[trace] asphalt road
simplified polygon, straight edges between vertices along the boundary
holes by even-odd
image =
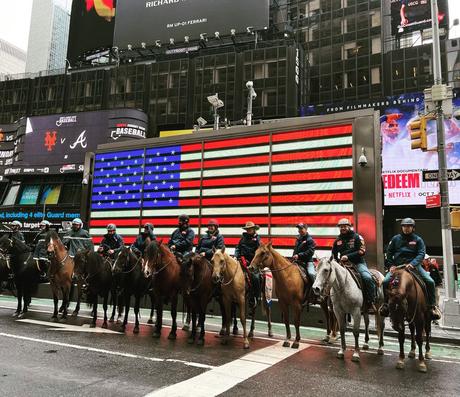
[[[406,370],[395,370],[397,356],[395,340],[386,339],[386,355],[377,356],[374,349],[361,353],[361,363],[351,362],[351,350],[342,362],[335,357],[338,345],[326,346],[318,342],[323,332],[304,328],[302,335],[307,337],[299,350],[281,347],[279,339],[264,338],[265,326],[259,323],[256,328],[261,331],[251,342],[251,350],[243,350],[241,337],[232,337],[229,345],[223,347],[214,333],[208,332],[204,348],[187,344],[187,334],[178,330],[178,340],[172,341],[167,340],[169,329],[165,327],[163,337],[158,340],[151,338],[152,326],[142,325],[140,335],[132,335],[132,323],[125,334],[117,333],[118,326],[112,323],[107,330],[89,328],[88,312],[84,310],[83,316],[56,323],[51,322],[49,301],[35,301],[25,322],[11,318],[13,303],[10,299],[0,297],[0,396],[118,396],[208,396],[212,395],[239,396],[301,396],[323,393],[329,396],[384,396],[393,395],[416,396],[460,396],[460,346],[433,345],[434,359],[428,362],[428,374],[418,373],[415,361],[407,359]],[[217,330],[218,319],[209,319],[210,329]],[[274,327],[275,334],[281,333],[281,327]],[[370,347],[376,346],[374,336]]]

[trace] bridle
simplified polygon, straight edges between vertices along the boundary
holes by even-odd
[[[129,270],[116,272],[118,274],[128,274],[134,271],[138,264],[142,258],[142,256],[140,256]],[[132,251],[130,247],[126,256],[126,261],[122,267],[122,269],[124,269],[129,266],[130,260],[130,253],[132,253]],[[118,263],[119,258],[122,253],[122,251],[120,251],[117,256],[117,257],[112,266],[112,272],[115,273],[116,264]]]
[[[54,255],[54,257],[60,266],[61,267],[63,267],[64,266],[66,261],[69,257],[69,254],[67,250],[66,253],[66,254],[62,260],[58,260],[57,258],[56,251],[56,247],[54,242],[51,238],[47,245],[48,254],[52,253],[49,250],[51,245],[52,252]]]
[[[418,305],[418,295],[417,280],[416,282],[415,277],[409,270],[408,272],[412,278],[412,280],[415,286],[415,306],[413,315],[410,321],[409,322],[408,315],[408,309],[409,307],[406,295],[402,301],[406,301],[406,305],[401,304],[396,304],[396,311],[399,305],[403,308],[403,318],[407,320],[407,324],[409,325],[413,323],[415,319],[417,313]],[[406,270],[406,266],[401,266],[397,268]],[[396,286],[393,286],[392,289],[396,289]]]
[[[346,282],[348,278],[349,271],[345,268],[346,273],[342,288],[336,290],[334,294],[332,292],[332,288],[333,288],[336,281],[335,279],[334,284],[330,285],[329,281],[334,270],[332,261],[328,261],[329,267],[330,265],[330,270],[326,279],[324,280],[323,285],[323,290],[329,290],[329,294],[322,294],[320,295],[324,297],[328,296],[332,297],[332,296],[336,295],[344,290],[346,285]],[[341,266],[340,263],[339,266]]]

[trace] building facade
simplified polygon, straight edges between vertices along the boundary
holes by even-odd
[[[26,73],[37,73],[48,70],[64,69],[66,64],[67,45],[70,20],[70,2],[66,0],[34,0],[33,4],[28,46],[26,68]]]
[[[0,39],[0,80],[5,79],[9,75],[24,73],[25,69],[26,59],[26,53],[19,48],[4,40]]]

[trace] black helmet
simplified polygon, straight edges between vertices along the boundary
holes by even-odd
[[[415,222],[414,219],[410,218],[404,218],[401,222],[401,226],[407,225],[411,226],[415,226]]]
[[[178,217],[179,222],[184,222],[188,223],[190,220],[189,216],[185,214],[183,214]]]

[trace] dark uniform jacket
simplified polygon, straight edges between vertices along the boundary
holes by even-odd
[[[151,232],[149,233],[141,233],[137,238],[132,247],[134,250],[142,254],[144,253],[145,249],[150,242],[156,240],[156,236]]]
[[[235,250],[235,257],[239,259],[243,256],[246,260],[248,265],[250,264],[255,255],[256,250],[260,247],[260,237],[258,234],[250,235],[246,232],[244,232],[242,237],[239,242]]]
[[[350,230],[347,234],[343,235],[339,235],[334,242],[332,250],[332,255],[335,260],[339,262],[339,256],[347,256],[350,262],[354,264],[365,263],[364,257],[366,249],[364,240],[362,236],[352,230]]]
[[[23,233],[20,231],[16,231],[11,234],[11,237],[23,242],[25,242],[25,239]]]
[[[196,249],[196,253],[200,254],[204,252],[207,259],[211,261],[213,254],[213,249],[222,249],[224,246],[224,239],[222,235],[217,231],[213,233],[207,231],[205,235],[201,238]]]
[[[387,248],[386,257],[386,267],[397,266],[405,264],[410,264],[415,267],[421,265],[426,253],[425,244],[422,238],[414,233],[408,235],[402,234],[395,235],[390,242]]]
[[[298,255],[299,259],[297,260],[302,263],[307,263],[312,262],[313,257],[315,250],[316,244],[313,238],[307,233],[305,236],[299,234],[297,238],[294,250],[293,255]]]
[[[33,241],[33,244],[35,244],[34,254],[33,257],[37,259],[41,258],[43,259],[47,259],[48,254],[47,253],[47,248],[45,242],[46,237],[49,231],[50,230],[43,230],[45,231],[40,231],[35,237]]]
[[[194,231],[190,228],[183,230],[179,228],[173,232],[167,246],[171,247],[173,244],[176,248],[175,250],[177,253],[184,254],[191,252],[193,249],[193,243],[195,235]]]
[[[68,248],[68,252],[71,257],[74,257],[79,250],[85,250],[89,249],[94,250],[94,246],[91,238],[88,232],[84,229],[80,229],[76,231],[72,229],[63,237],[63,242]]]
[[[123,247],[124,243],[123,238],[118,234],[116,233],[112,235],[110,234],[105,234],[101,242],[100,247],[102,247],[104,253],[109,252],[107,251],[112,250],[116,251]]]

